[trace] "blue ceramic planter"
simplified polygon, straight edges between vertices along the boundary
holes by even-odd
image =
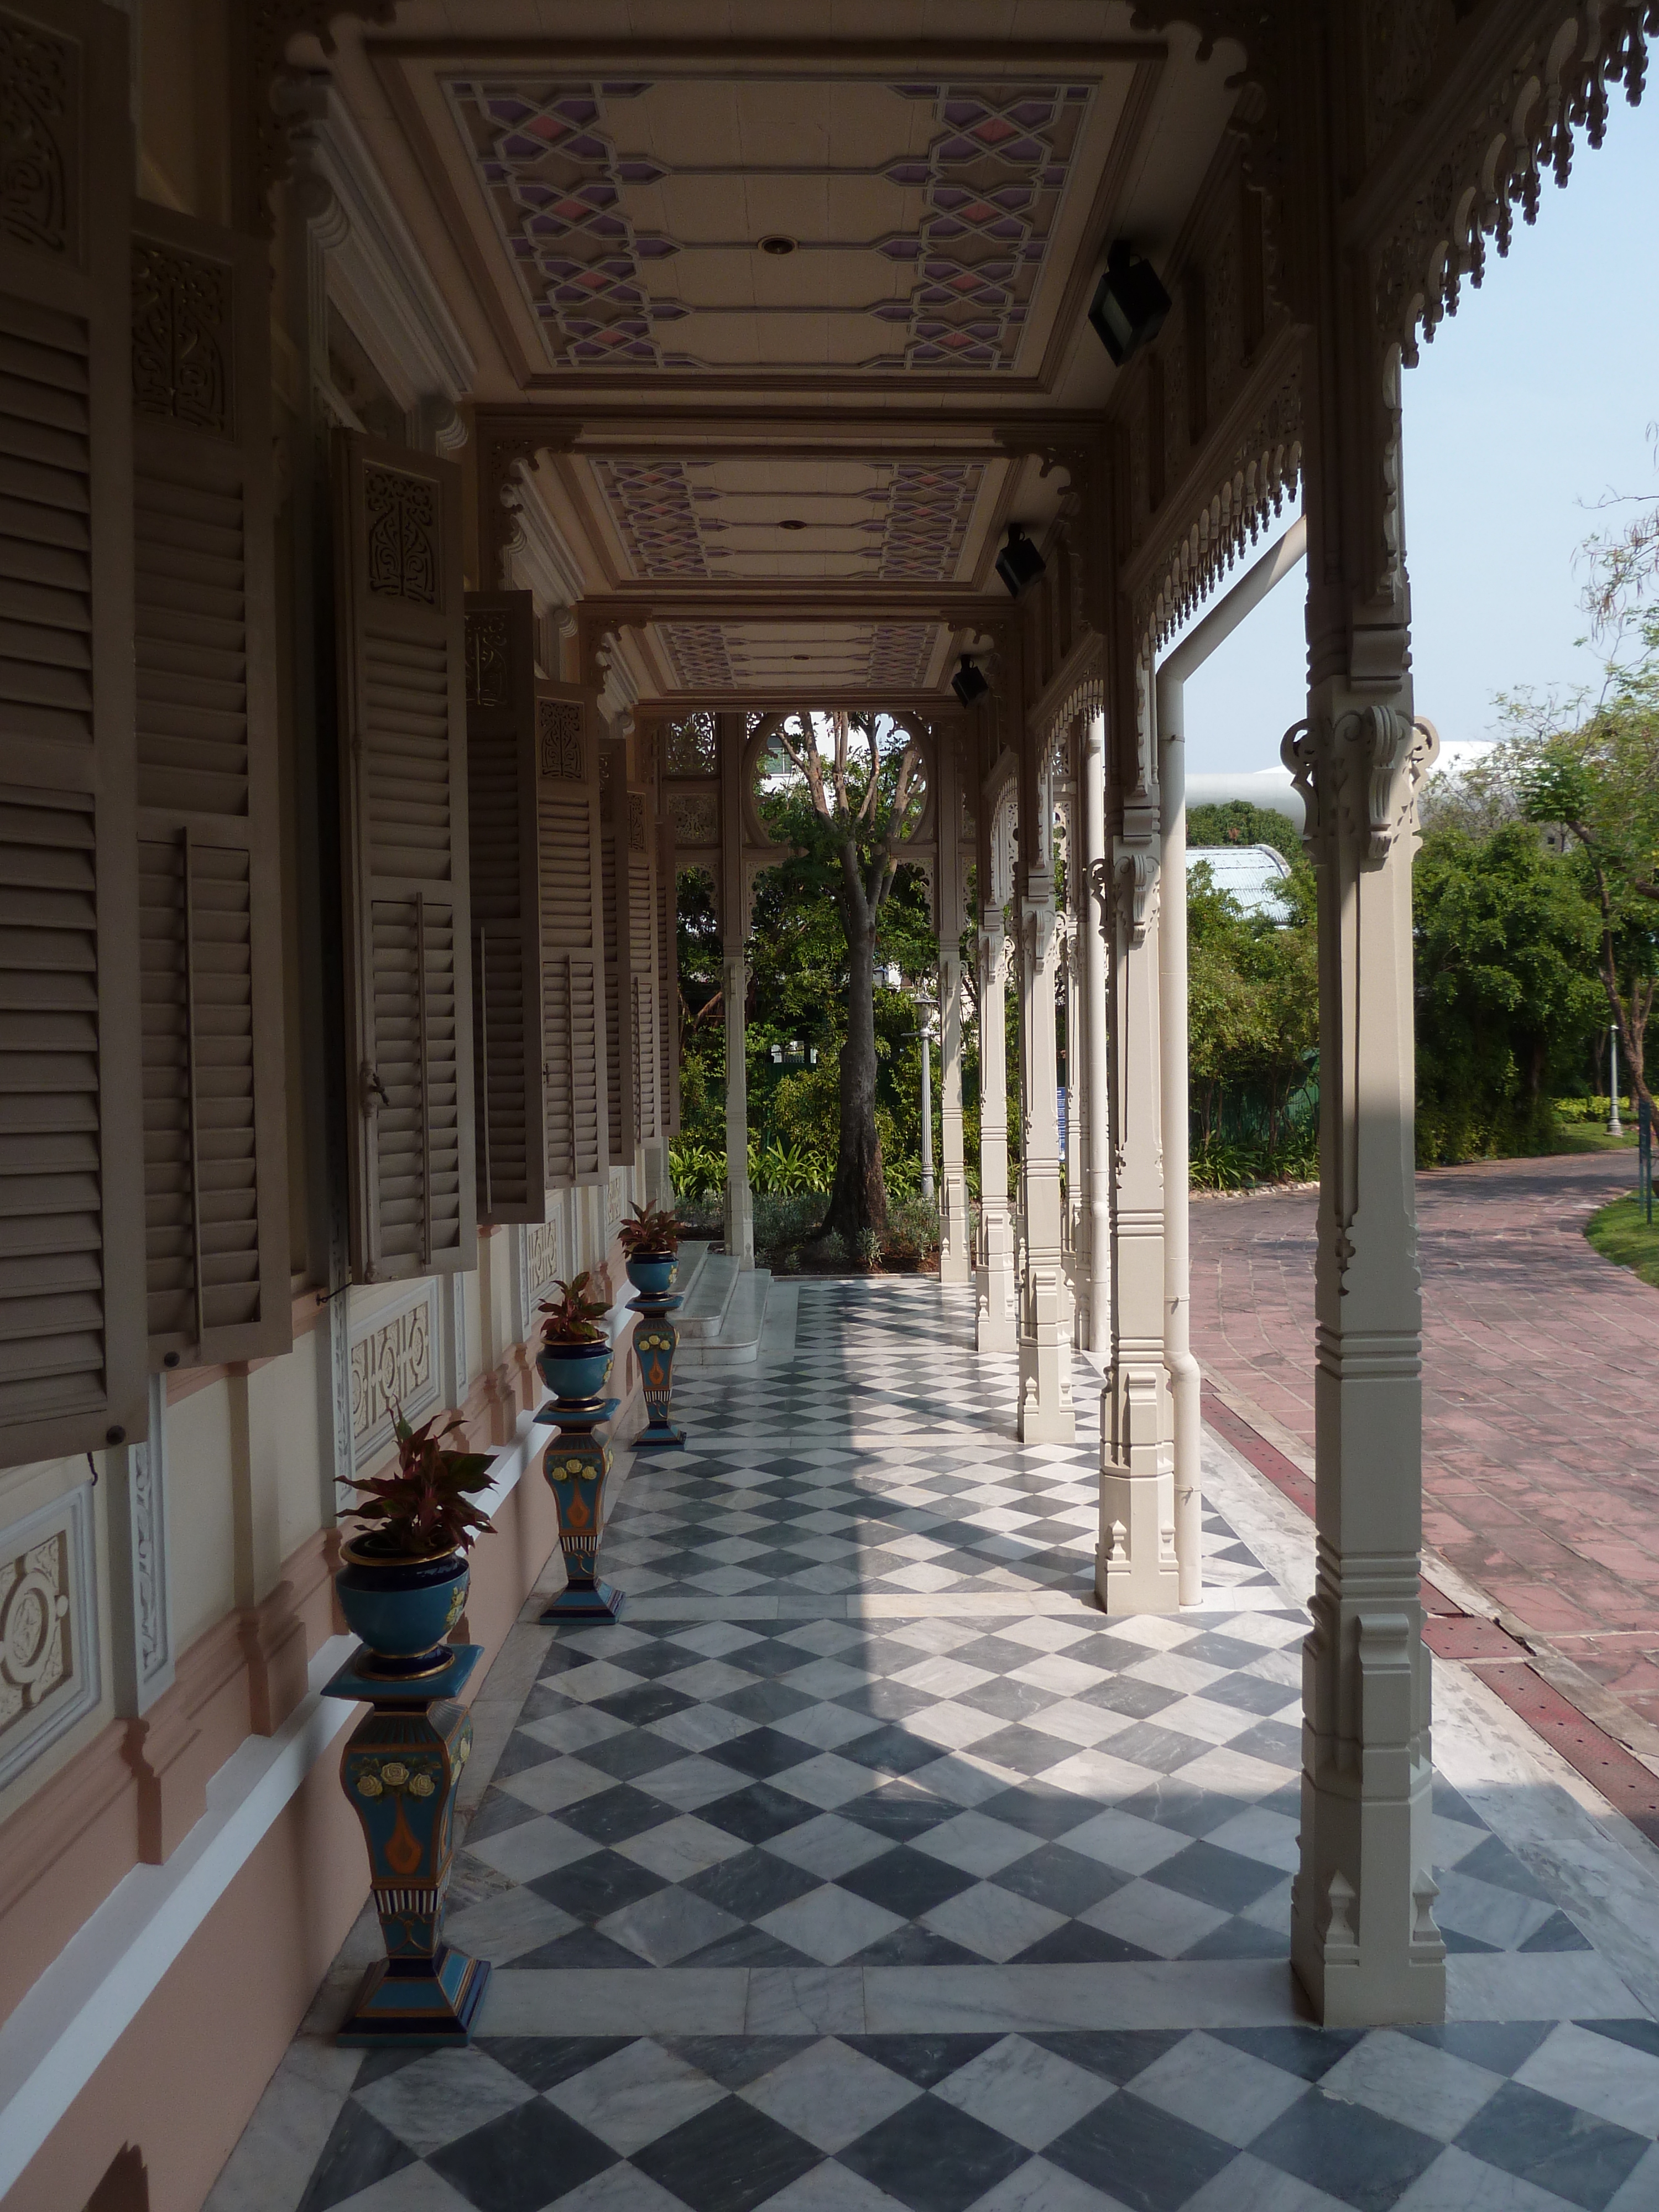
[[[372,1539],[358,1539],[343,1547],[343,1564],[335,1579],[342,1610],[349,1627],[372,1656],[376,1672],[389,1676],[417,1676],[447,1662],[453,1655],[443,1641],[464,1610],[471,1580],[466,1554],[457,1550],[418,1560],[375,1553]]]
[[[573,1345],[544,1344],[538,1357],[538,1370],[545,1384],[556,1399],[574,1403],[595,1400],[601,1393],[611,1367],[611,1348],[606,1341]]]
[[[625,1263],[629,1281],[644,1297],[660,1297],[665,1295],[672,1285],[677,1265],[677,1256],[672,1254],[641,1254],[629,1256]]]

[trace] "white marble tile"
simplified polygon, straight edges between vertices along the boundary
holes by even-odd
[[[1152,1881],[1138,1880],[1096,1903],[1079,1917],[1086,1923],[1162,1957],[1174,1959],[1221,1925],[1228,1915]]]
[[[616,1786],[615,1777],[587,1765],[573,1755],[556,1756],[538,1765],[522,1769],[496,1784],[507,1795],[543,1814],[552,1814]]]
[[[935,2087],[935,2094],[1031,2150],[1039,2151],[1115,2092],[1110,2082],[1019,2036],[1011,2036],[984,2051]]]
[[[1243,2149],[1303,2095],[1307,2086],[1301,2079],[1200,2033],[1186,2039],[1133,2078],[1134,2094]]]
[[[636,1778],[633,1785],[663,1802],[690,1813],[745,1785],[747,1778],[713,1759],[695,1754]]]
[[[533,1818],[475,1843],[468,1841],[465,1848],[471,1855],[514,1882],[526,1883],[596,1851],[599,1845],[550,1817]]]
[[[475,2212],[470,2200],[451,2187],[434,2170],[420,2163],[405,2168],[331,2206],[330,2212]],[[261,2200],[262,2212],[271,2212],[272,2201],[268,2196]]]
[[[1449,2147],[1396,2202],[1392,2212],[1571,2212],[1565,2200],[1549,2191],[1486,2165],[1454,2147]]]
[[[539,1718],[521,1719],[518,1723],[520,1731],[551,1749],[562,1753],[578,1753],[627,1729],[629,1724],[613,1716],[582,1705],[545,1715]]]
[[[994,1884],[981,1882],[932,1908],[921,1918],[935,1932],[981,1957],[1001,1963],[1012,1958],[1064,1923],[1065,1916]]]
[[[584,1703],[638,1687],[639,1677],[607,1660],[599,1660],[570,1669],[556,1678],[559,1693]]]
[[[935,1653],[898,1672],[892,1679],[909,1688],[947,1700],[959,1698],[964,1692],[980,1687],[994,1678],[988,1670],[964,1663],[948,1655]]]
[[[908,2212],[907,2208],[857,2173],[835,2161],[824,2161],[765,2201],[764,2212]]]
[[[1260,1860],[1290,1874],[1299,1869],[1298,1820],[1256,1808],[1237,1814],[1207,1834],[1206,1840],[1221,1848]]]
[[[915,1838],[913,1848],[962,1870],[981,1877],[994,1874],[1038,1847],[1040,1838],[969,1808]]]
[[[705,1658],[659,1679],[665,1686],[698,1701],[710,1702],[751,1686],[759,1678],[726,1659]]]
[[[1180,1782],[1248,1802],[1275,1793],[1289,1778],[1285,1770],[1228,1747],[1216,1747],[1181,1767]]]
[[[1009,1679],[1055,1693],[1061,1697],[1071,1698],[1098,1686],[1103,1676],[1101,1668],[1061,1652],[1048,1652],[1010,1672]]]
[[[356,2092],[356,2100],[410,2148],[423,2157],[532,2099],[534,2093],[524,2081],[477,2049],[433,2051]]]
[[[1394,2032],[1380,2031],[1370,2035],[1348,2052],[1323,2078],[1321,2087],[1449,2143],[1502,2086],[1502,2076],[1453,2055]]]
[[[826,1884],[761,1917],[755,1924],[798,1951],[828,1965],[836,1965],[904,1924],[900,1917],[847,1891]]]
[[[1043,1771],[1044,1787],[1057,1787],[1105,1806],[1141,1794],[1157,1777],[1138,1765],[1114,1756],[1109,1750],[1093,1746]]]
[[[646,2037],[546,2091],[547,2100],[625,2157],[720,2101],[725,2092],[708,2076]]]
[[[1133,1724],[1133,1717],[1110,1709],[1070,1699],[1064,1699],[1030,1717],[1024,1724],[1085,1749],[1104,1741]]]
[[[966,1751],[957,1751],[913,1771],[908,1779],[958,1806],[974,1807],[1026,1779],[1022,1775]]]
[[[1488,2021],[1617,2019],[1640,2017],[1643,2010],[1612,1966],[1595,1953],[1451,1954],[1447,1960],[1447,2019],[1454,2021]]]
[[[777,1730],[823,1750],[834,1750],[884,1725],[877,1717],[839,1705],[825,1703],[806,1708],[799,1713],[785,1716],[772,1724]]]
[[[889,1839],[830,1812],[767,1841],[762,1848],[830,1881],[894,1848]]]
[[[445,1938],[462,1950],[496,1964],[503,1964],[567,1933],[580,1923],[526,1886],[518,1886],[495,1897],[488,1898],[447,1916],[444,1929]]]
[[[614,1846],[619,1853],[674,1884],[685,1881],[710,1866],[742,1853],[747,1846],[729,1833],[689,1814],[683,1814]]]
[[[684,1749],[694,1753],[708,1751],[751,1731],[757,1724],[722,1707],[705,1705],[684,1708],[647,1724],[652,1733]]]
[[[684,2212],[683,2200],[670,2194],[635,2166],[619,2164],[608,2168],[556,2200],[560,2212]]]
[[[1598,2117],[1650,2137],[1659,2137],[1659,2060],[1628,2045],[1571,2024],[1558,2026],[1516,2072],[1515,2078],[1525,2085],[1595,2113]]]
[[[879,1778],[873,1771],[829,1752],[771,1778],[772,1785],[825,1810],[834,1810],[878,1785]]]
[[[863,1971],[856,1966],[823,1966],[817,1968],[759,1968],[750,1971],[744,2030],[753,2035],[858,2034],[865,2032],[866,2018]]]
[[[825,1620],[809,1623],[781,1637],[778,1641],[815,1653],[823,1657],[833,1657],[852,1647],[861,1646],[865,1639],[860,1632],[842,1623]]]
[[[1659,2144],[1648,2150],[1601,2212],[1652,2212],[1652,2208],[1659,2205]]]
[[[672,1887],[660,1890],[604,1917],[596,1924],[599,1933],[629,1948],[653,1966],[666,1967],[737,1930],[741,1923],[734,1917],[684,1888]]]
[[[1126,2212],[1120,2200],[1107,2197],[1074,2176],[1040,2158],[1030,2159],[975,2202],[972,2212]]]
[[[1224,1745],[1256,1725],[1261,1717],[1195,1694],[1182,1697],[1154,1716],[1154,1725],[1211,1745]]]
[[[1352,2212],[1352,2208],[1316,2186],[1247,2154],[1241,2154],[1188,2199],[1182,2212]]]
[[[1450,1869],[1440,1875],[1440,1893],[1434,1907],[1437,1923],[1504,1950],[1516,1950],[1553,1915],[1554,1906]]]
[[[744,2100],[829,2154],[836,2152],[920,2095],[920,2088],[837,2040],[830,2038],[808,2047],[738,2092]]]

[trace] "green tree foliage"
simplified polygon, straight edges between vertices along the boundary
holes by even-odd
[[[1304,860],[1301,835],[1285,816],[1242,799],[1196,805],[1187,810],[1187,842],[1189,849],[1206,847],[1265,845],[1279,853],[1294,866]]]
[[[1194,1122],[1194,1171],[1197,1181],[1236,1181],[1245,1174],[1305,1171],[1312,1158],[1312,1082],[1317,1047],[1317,964],[1315,876],[1297,847],[1282,893],[1287,923],[1247,913],[1231,895],[1218,889],[1202,861],[1191,867],[1188,884],[1189,1080]]]
[[[1548,1151],[1556,1139],[1553,1094],[1573,1086],[1601,1010],[1593,966],[1599,930],[1580,866],[1547,848],[1535,826],[1511,821],[1482,836],[1452,817],[1427,830],[1413,870],[1413,911],[1416,939],[1417,1141],[1420,1164]]]

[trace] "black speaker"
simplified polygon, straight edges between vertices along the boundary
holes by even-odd
[[[1172,302],[1151,264],[1135,255],[1127,240],[1118,240],[1109,249],[1107,264],[1089,311],[1089,319],[1115,364],[1121,367],[1158,335]]]
[[[996,571],[1012,598],[1018,598],[1045,573],[1046,563],[1019,524],[1009,523],[1007,541],[995,561]]]
[[[951,678],[951,688],[959,702],[965,708],[988,694],[990,689],[987,678],[967,653],[960,657],[959,669]]]

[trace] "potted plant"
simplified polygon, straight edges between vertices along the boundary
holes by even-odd
[[[391,1676],[415,1676],[438,1672],[452,1656],[444,1640],[465,1608],[470,1581],[469,1548],[492,1524],[472,1499],[489,1486],[490,1455],[456,1450],[445,1443],[463,1425],[456,1415],[441,1426],[437,1414],[416,1429],[398,1412],[393,1414],[398,1458],[394,1470],[350,1484],[363,1498],[351,1510],[359,1527],[344,1545],[335,1585],[347,1624],[372,1656],[373,1670]]]
[[[665,1296],[672,1282],[678,1243],[678,1222],[671,1210],[634,1206],[631,1218],[622,1223],[618,1233],[625,1254],[627,1272],[630,1284],[645,1297]]]
[[[610,1370],[611,1348],[599,1324],[607,1310],[604,1303],[585,1295],[592,1276],[586,1270],[569,1280],[555,1283],[556,1298],[542,1303],[543,1340],[537,1364],[544,1381],[555,1397],[568,1401],[590,1401],[598,1399]]]

